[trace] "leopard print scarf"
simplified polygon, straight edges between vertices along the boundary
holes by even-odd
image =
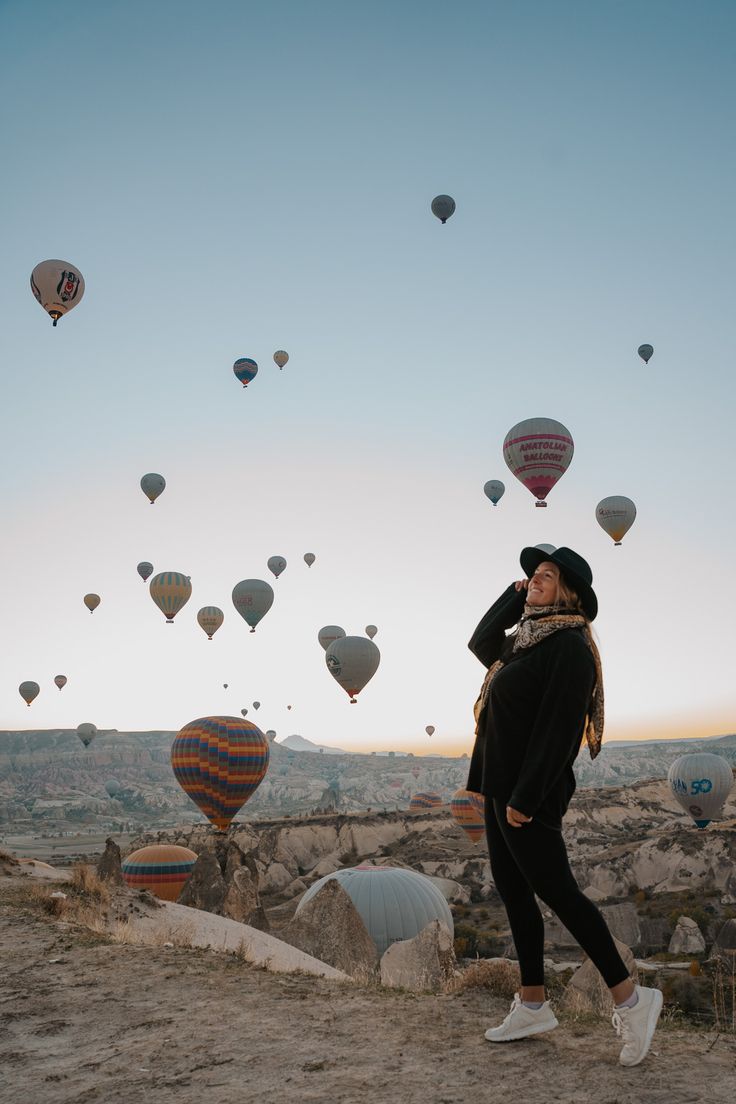
[[[526,602],[518,628],[513,637],[512,653],[534,646],[559,630],[570,628],[583,628],[586,642],[591,651],[595,666],[596,678],[586,718],[584,738],[587,742],[591,760],[595,758],[601,750],[604,722],[604,692],[600,654],[593,638],[589,623],[585,617],[577,613],[560,613],[557,606],[531,606]],[[480,717],[489,700],[491,685],[497,673],[505,664],[500,658],[488,670],[483,682],[479,696],[474,706],[475,730],[477,737]]]

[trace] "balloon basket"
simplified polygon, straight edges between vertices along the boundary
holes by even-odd
[[[544,501],[540,500],[535,503],[536,508],[546,508],[548,504]]]

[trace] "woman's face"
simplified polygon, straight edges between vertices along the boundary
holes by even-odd
[[[527,590],[527,601],[529,605],[540,606],[553,605],[557,598],[560,575],[559,568],[553,563],[549,561],[543,561],[530,578]]]

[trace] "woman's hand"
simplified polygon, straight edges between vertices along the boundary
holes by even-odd
[[[527,590],[529,583],[529,579],[523,579],[514,583],[515,590],[518,592],[522,590]]]
[[[519,811],[507,805],[506,810],[506,817],[509,824],[514,827],[521,827],[523,824],[531,822],[532,818],[527,816]]]

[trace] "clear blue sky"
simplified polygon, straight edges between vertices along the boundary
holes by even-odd
[[[0,586],[2,590],[0,726],[175,728],[205,713],[234,712],[259,697],[263,726],[350,748],[469,749],[474,697],[483,672],[465,644],[481,613],[519,571],[518,550],[527,543],[570,544],[589,559],[596,578],[610,739],[733,731],[733,480],[735,228],[733,214],[736,7],[731,3],[250,3],[50,4],[0,4],[4,242]],[[574,462],[542,512],[504,466],[500,446],[511,424],[538,414],[562,420],[576,439]],[[327,622],[356,631],[377,623],[383,664],[355,707],[332,680],[315,634]],[[88,285],[83,302],[54,330],[27,287],[33,265],[55,256],[79,265]],[[242,577],[269,577],[264,561],[276,552],[289,560],[272,610],[253,636],[231,606],[230,589]],[[140,559],[191,575],[194,595],[173,626],[166,626],[134,569]],[[617,550],[594,521],[595,504],[608,494],[627,494],[640,509],[635,526]],[[196,610],[220,604],[227,620],[211,644],[195,623]],[[137,486],[146,471],[164,473],[168,488],[152,509]],[[232,361],[255,356],[261,371],[246,393],[233,378]],[[457,213],[443,228],[428,209],[440,191],[456,197]],[[490,477],[506,481],[506,496],[494,511],[481,492]],[[16,693],[25,678],[43,686],[30,711]],[[92,618],[81,603],[90,589],[104,600]],[[656,348],[647,369],[635,354],[645,340]],[[279,347],[292,358],[281,374],[270,358]],[[70,678],[61,695],[50,681],[59,672]],[[300,559],[310,549],[318,558],[310,571]]]

